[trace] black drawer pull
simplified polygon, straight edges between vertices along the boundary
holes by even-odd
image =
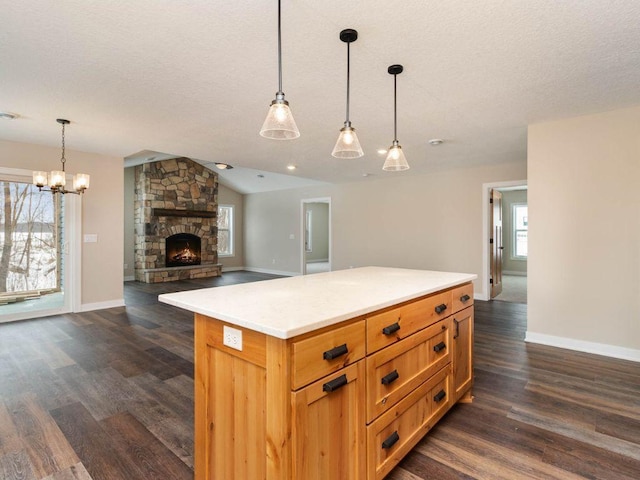
[[[433,350],[437,353],[447,348],[445,342],[441,342],[439,343],[433,347]]]
[[[447,305],[445,304],[441,304],[435,307],[435,312],[439,314],[445,311],[447,307]]]
[[[346,374],[344,374],[324,384],[323,385],[323,392],[333,392],[339,389],[348,383]]]
[[[436,394],[433,398],[433,400],[437,403],[439,402],[446,397],[446,392],[443,390],[442,390]]]
[[[460,301],[463,303],[466,303],[470,298],[470,296],[466,294],[460,297]]]
[[[397,370],[395,370],[381,378],[381,383],[384,385],[388,385],[392,383],[399,378],[399,374],[398,374]]]
[[[381,330],[384,335],[390,335],[400,329],[400,326],[397,322],[385,327]]]
[[[346,344],[344,344],[324,352],[323,355],[323,359],[326,360],[331,360],[348,353],[348,349]]]
[[[390,449],[400,438],[397,431],[394,431],[389,437],[382,442],[382,448],[385,449]]]

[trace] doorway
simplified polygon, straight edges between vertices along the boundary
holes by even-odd
[[[526,303],[526,258],[515,258],[514,251],[517,241],[514,235],[512,208],[514,204],[513,197],[517,192],[524,192],[526,204],[527,180],[499,182],[483,184],[483,269],[480,281],[481,290],[476,297],[484,301],[493,299],[521,303]],[[523,232],[520,230],[520,249],[518,253],[522,253],[522,240]]]
[[[53,195],[48,191],[39,191],[31,182],[31,172],[19,169],[0,168],[0,250],[3,254],[0,269],[0,323],[77,311],[80,307],[80,256],[79,227],[81,202],[76,195]]]
[[[331,202],[330,198],[302,199],[302,217],[301,222],[302,226],[301,265],[301,270],[303,275],[331,271]]]

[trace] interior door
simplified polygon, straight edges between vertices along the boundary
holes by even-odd
[[[494,189],[491,189],[490,196],[491,207],[490,210],[491,223],[490,252],[490,271],[491,299],[502,293],[502,265],[503,245],[502,222],[502,193]]]

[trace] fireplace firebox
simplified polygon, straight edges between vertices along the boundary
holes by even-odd
[[[191,266],[201,264],[201,238],[195,235],[187,233],[182,233],[169,236],[166,239],[166,267]]]

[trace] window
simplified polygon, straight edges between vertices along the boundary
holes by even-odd
[[[513,250],[512,255],[514,259],[526,259],[528,255],[528,204],[512,204],[512,219],[513,241]]]
[[[0,292],[46,293],[61,290],[62,266],[59,260],[63,231],[61,227],[61,195],[54,196],[47,193],[40,193],[36,187],[30,184],[10,181],[0,181],[0,249],[2,260],[0,267]]]
[[[233,241],[233,230],[234,220],[233,222],[234,209],[234,205],[218,205],[218,217],[217,221],[218,233],[218,256],[221,257],[234,256]]]

